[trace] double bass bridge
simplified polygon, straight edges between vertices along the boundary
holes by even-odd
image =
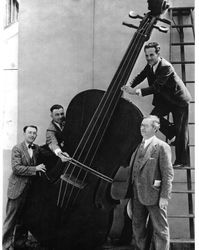
[[[71,184],[71,185],[80,189],[84,189],[87,184],[85,183],[81,180],[77,179],[77,177],[75,177],[69,174],[64,174],[66,175],[61,175],[60,179],[61,177],[61,179],[69,184]]]

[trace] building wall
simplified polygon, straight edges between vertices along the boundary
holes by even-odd
[[[37,0],[33,1],[28,0],[21,2],[20,8],[19,45],[19,69],[18,122],[18,129],[22,128],[26,123],[33,123],[39,126],[38,144],[45,143],[45,130],[48,125],[50,119],[49,114],[49,107],[55,103],[59,103],[66,107],[74,96],[81,91],[92,88],[97,88],[106,90],[121,60],[134,33],[132,29],[122,26],[123,21],[133,22],[139,24],[139,21],[128,19],[128,12],[133,9],[141,14],[147,11],[147,5],[145,1],[136,1],[133,5],[131,0],[125,1],[106,0],[96,1],[91,0],[77,1],[58,1],[54,0],[42,1]],[[159,41],[162,47],[162,55],[168,59],[168,46],[169,36],[154,29],[151,39]],[[151,97],[146,97],[144,102],[140,99],[135,97],[134,101],[144,112],[148,113],[150,109]],[[145,61],[142,50],[132,74],[134,75],[142,68]],[[18,133],[18,140],[22,140],[22,133]]]
[[[132,9],[142,15],[147,12],[147,1],[136,1],[128,0],[124,1],[114,0],[71,0],[65,1],[51,0],[33,0],[20,1],[19,38],[19,79],[18,84],[14,72],[10,73],[8,82],[13,82],[6,86],[9,96],[13,102],[11,109],[12,116],[11,123],[6,119],[8,132],[12,123],[13,135],[9,133],[11,140],[8,139],[8,146],[5,147],[4,154],[4,180],[6,180],[11,170],[8,166],[10,163],[10,150],[13,145],[23,139],[22,128],[27,124],[34,124],[39,127],[39,131],[37,141],[40,145],[45,143],[45,132],[50,120],[50,116],[49,107],[56,103],[60,103],[66,108],[73,97],[81,91],[94,88],[106,90],[124,54],[135,31],[122,25],[123,21],[139,25],[139,20],[128,19],[128,13]],[[154,29],[149,41],[158,41],[161,45],[161,53],[164,58],[169,59],[169,36]],[[141,98],[134,96],[133,98],[126,95],[131,101],[137,105],[144,114],[148,114],[152,108],[151,102],[152,96]],[[143,50],[142,50],[137,61],[130,78],[131,79],[143,68],[145,61]],[[186,236],[188,229],[181,226],[174,227],[174,233],[182,236],[184,231]],[[188,4],[186,0],[178,2],[179,1],[173,0],[173,6],[186,5]],[[114,227],[113,232],[117,235],[119,226]],[[186,203],[186,199],[183,199],[181,208]],[[193,75],[192,68],[188,73]],[[3,185],[7,187],[7,180]],[[195,2],[189,2],[189,6]],[[11,81],[12,76],[16,79]],[[193,112],[191,116],[194,121]],[[166,12],[164,17],[168,17]],[[145,81],[142,86],[147,84]],[[174,204],[173,208],[177,209]]]
[[[3,176],[3,200],[2,204],[3,212],[3,217],[5,216],[6,194],[6,190],[8,183],[8,177],[11,172],[10,162],[11,154],[11,149],[17,142],[17,133],[18,127],[17,129],[18,107],[18,22],[5,29],[3,35],[4,35],[3,46],[3,73],[1,87],[1,111],[2,109],[1,124],[2,125],[1,132],[2,132],[1,137],[3,143],[2,147],[3,171],[2,178]]]

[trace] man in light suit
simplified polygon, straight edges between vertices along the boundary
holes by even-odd
[[[189,165],[190,163],[188,143],[188,115],[189,103],[191,99],[191,95],[186,87],[183,82],[177,74],[171,64],[163,58],[160,57],[160,47],[158,43],[154,42],[148,44],[144,46],[145,55],[147,62],[147,64],[140,74],[135,77],[133,81],[130,82],[131,87],[129,86],[123,86],[122,89],[123,90],[130,94],[141,96],[154,95],[152,104],[155,106],[151,113],[153,115],[157,115],[160,119],[160,125],[161,123],[160,131],[170,140],[176,136],[175,143],[175,148],[176,158],[174,164],[179,166],[182,165]],[[136,86],[142,82],[146,77],[150,86],[148,87],[139,89],[135,89]],[[173,123],[171,123],[163,117],[170,113],[171,111],[173,118]]]
[[[143,137],[143,141],[137,148],[133,154],[130,161],[128,183],[128,192],[127,197],[131,198],[129,203],[132,216],[133,242],[136,250],[144,250],[146,246],[147,234],[146,223],[149,214],[153,229],[153,238],[156,250],[169,250],[169,227],[167,219],[167,208],[172,188],[173,170],[171,159],[171,150],[169,145],[165,142],[157,138],[154,134],[159,130],[159,117],[151,115],[143,119],[140,130]]]
[[[16,237],[17,231],[15,231],[16,224],[20,221],[22,215],[21,214],[28,192],[29,186],[34,176],[41,171],[41,172],[45,172],[47,170],[43,164],[39,164],[39,158],[40,150],[39,146],[33,143],[37,136],[37,127],[33,125],[29,125],[24,127],[23,131],[24,133],[24,141],[21,143],[13,147],[12,152],[11,160],[12,172],[11,176],[9,177],[9,181],[7,193],[8,199],[6,209],[6,217],[3,226],[3,249],[13,249],[14,231]],[[20,228],[21,232],[17,234],[23,233],[27,234],[27,230]],[[19,237],[23,235],[18,235]]]
[[[46,143],[51,151],[63,161],[61,162],[65,162],[69,159],[69,155],[65,152],[63,152],[64,142],[62,131],[64,127],[65,123],[64,109],[61,105],[57,104],[54,104],[50,109],[52,120],[46,132]]]

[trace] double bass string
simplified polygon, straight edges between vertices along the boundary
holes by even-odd
[[[72,191],[71,189],[71,195],[72,193],[73,189]],[[113,87],[111,88],[114,88],[114,84]],[[78,179],[79,174],[77,177]],[[132,46],[134,45],[133,43]],[[94,137],[94,139],[93,142],[95,139]],[[91,144],[91,146],[90,149],[92,146]],[[65,192],[64,195],[65,197]],[[70,200],[70,195],[69,198]],[[135,42],[135,41],[134,40],[134,42]],[[108,98],[107,99],[108,101]],[[109,104],[109,106],[110,106],[110,105]],[[99,130],[99,129],[98,128],[98,130]],[[90,150],[89,149],[89,151],[90,151]],[[88,155],[87,154],[87,156],[88,156]],[[87,158],[87,157],[86,156],[86,158]],[[92,158],[92,160],[93,160],[93,159]],[[81,171],[81,170],[80,169],[80,171]],[[84,177],[84,179],[85,179],[85,178]],[[63,198],[64,198],[64,197],[63,196]],[[62,199],[62,201],[63,201],[63,200]]]
[[[132,50],[132,48],[135,44],[136,43],[141,42],[142,38],[143,39],[141,36],[141,40],[138,35],[139,35],[138,31],[137,34],[134,34],[137,35],[137,37],[136,36],[134,37],[134,41],[135,42],[131,43],[131,48],[129,49]],[[118,89],[118,85],[116,85],[117,81],[118,79],[116,78],[115,82],[112,87],[112,91],[113,91],[115,84],[116,86],[116,90]],[[89,150],[85,159],[86,160],[94,142],[96,138],[96,135],[95,137],[92,144],[91,145]],[[120,66],[120,71],[124,73],[123,74],[122,79],[125,74],[125,72],[123,72],[123,66],[124,66],[123,64],[121,68]],[[111,93],[109,92],[106,100],[105,101],[104,107],[106,103],[109,99],[109,96]],[[71,194],[70,192],[69,198],[69,200],[72,194],[74,186],[73,188],[72,186]],[[109,105],[109,108],[115,96],[116,95],[114,95]],[[64,196],[62,197],[63,199],[62,198],[62,203],[63,205],[63,201],[65,197],[65,193],[64,191]],[[87,171],[85,175],[85,176],[82,181],[83,183],[87,174]],[[91,161],[92,162],[96,152],[95,152]],[[97,132],[98,132],[103,122],[102,120],[102,122]],[[137,48],[137,44],[135,48],[133,48],[135,51]],[[136,41],[136,40],[138,36],[139,41]],[[101,139],[100,140],[98,143],[98,146],[101,141]],[[84,147],[82,150],[82,153],[85,147],[84,145]],[[132,52],[131,51],[128,53],[132,54]],[[76,180],[79,176],[79,173],[77,177]],[[90,130],[90,136],[91,134],[92,130],[91,132]],[[104,135],[105,129],[103,133]],[[87,142],[89,138],[90,137],[88,137]],[[97,148],[98,148],[97,146],[96,150],[97,152]],[[95,125],[97,122],[96,120]],[[102,134],[102,138],[101,136],[102,139],[103,135]],[[81,156],[80,154],[79,158]],[[78,195],[77,193],[76,197]],[[124,62],[125,65],[125,60]],[[118,100],[120,97],[119,95],[119,97]],[[107,113],[106,111],[106,113],[105,116]],[[128,59],[124,59],[126,60]],[[127,56],[128,58],[128,55]],[[129,61],[128,62],[129,64]]]
[[[114,94],[110,103],[107,109],[106,108],[106,112],[104,117],[107,115],[108,111],[108,110],[110,107],[112,103],[116,104],[114,106],[114,108],[117,104],[118,102],[121,96],[121,95],[118,96],[115,102],[113,102],[114,97],[115,98],[117,92],[116,92],[120,87],[120,85],[116,84],[115,83],[116,89],[115,93],[114,91],[115,94]],[[110,119],[114,111],[114,109],[113,107],[110,117]],[[129,66],[130,63],[130,60],[127,60]],[[134,53],[128,53],[131,54],[131,59],[133,55],[133,54]],[[91,161],[92,162],[95,155],[95,153]],[[125,74],[124,72],[122,77],[126,75]],[[103,118],[102,122],[102,124],[104,120]],[[100,139],[99,143],[99,145],[101,141]],[[137,48],[134,50],[137,51]],[[102,135],[101,140],[103,136],[104,135]],[[123,72],[122,70],[119,71]],[[104,133],[106,130],[105,128]],[[141,41],[142,40],[138,41],[141,42]],[[139,52],[136,53],[139,54]],[[136,60],[137,59],[133,60],[136,61]],[[126,69],[127,71],[127,66]],[[107,125],[108,127],[108,122]]]
[[[135,42],[136,43],[137,42],[138,43],[138,41],[135,40],[137,39],[136,37],[134,37],[134,42],[131,44],[131,47],[133,47]],[[104,107],[109,98],[109,96],[107,96],[107,99],[105,101]],[[62,199],[62,204],[63,204],[63,201],[65,197],[65,192],[64,192],[64,196],[62,197],[63,199]],[[72,194],[72,191],[73,191],[73,186],[70,195],[69,195],[69,200]],[[114,89],[114,87],[116,84],[114,83],[114,85],[112,86],[112,89]],[[120,71],[122,71],[123,72],[123,69],[121,69],[121,67],[120,67]],[[112,94],[110,92],[108,93],[109,95]],[[92,146],[92,144],[89,150],[90,151],[91,148]],[[136,35],[137,35],[137,38],[139,34],[138,33]],[[82,182],[83,182],[86,176],[84,178]],[[88,153],[87,155],[86,158],[88,157]],[[90,135],[92,131],[90,131]],[[113,102],[111,101],[110,104]],[[82,149],[83,152],[84,148]],[[130,48],[130,51],[132,48]],[[114,95],[112,99],[114,98]],[[88,141],[89,137],[88,138],[87,141]],[[95,138],[94,139],[93,142],[94,142]],[[133,48],[134,50],[135,48]],[[116,86],[118,88],[118,86]],[[87,173],[86,173],[87,176]],[[125,63],[125,61],[124,62]],[[122,67],[124,66],[124,65]],[[124,73],[123,74],[124,75]],[[99,129],[98,130],[99,131]],[[141,41],[140,41],[141,42]],[[132,53],[132,52],[131,52]],[[127,59],[126,59],[127,60]],[[117,79],[116,79],[117,80]],[[116,82],[116,81],[115,81]],[[113,91],[113,90],[112,91]],[[110,105],[109,105],[110,106]],[[98,106],[99,107],[99,106]],[[102,112],[102,111],[101,112]],[[102,123],[101,124],[102,124]],[[89,126],[88,127],[89,127]],[[101,127],[101,126],[100,127]],[[105,131],[104,131],[105,132]],[[101,141],[101,140],[100,140]],[[84,146],[85,147],[85,146]],[[89,152],[88,152],[89,153]],[[94,157],[94,156],[93,156]],[[93,160],[93,159],[92,159]],[[81,170],[80,170],[81,171]],[[78,178],[78,177],[77,177]]]
[[[100,140],[98,141],[98,145],[99,145],[101,141],[106,130],[106,128],[105,128],[102,135]],[[96,150],[94,154],[92,160],[91,158],[90,164],[91,164],[93,160],[95,155],[98,148],[97,146],[96,149]],[[79,190],[76,196],[75,197],[75,198],[73,202],[74,203],[77,198],[78,194],[79,194],[80,190]],[[115,96],[116,95],[114,95],[108,108],[109,109]],[[116,103],[115,101],[115,106],[117,105],[119,98],[120,100],[120,94],[119,97],[118,96]],[[116,85],[117,84],[113,84],[116,86],[116,90],[118,90],[118,84]],[[114,113],[114,109],[112,109],[112,112],[110,116],[111,118],[113,111]],[[133,53],[129,52],[131,54],[131,58],[132,58],[132,54]],[[141,42],[142,38],[140,39],[139,39],[140,41],[138,42]],[[124,72],[122,77],[126,74]],[[104,117],[105,117],[108,111],[107,111]],[[106,127],[107,127],[109,122],[108,122]],[[138,48],[134,48],[135,50]],[[96,137],[95,137],[93,141],[94,141]],[[128,63],[129,65],[129,60]],[[102,122],[101,125],[103,122],[102,120]],[[133,47],[133,44],[132,45]],[[113,87],[114,89],[114,86]],[[99,132],[99,129],[98,130]],[[92,148],[92,145],[91,146]],[[86,174],[87,176],[87,173]]]

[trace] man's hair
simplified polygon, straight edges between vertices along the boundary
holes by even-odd
[[[147,49],[151,48],[155,48],[155,52],[158,53],[160,52],[160,45],[156,42],[152,42],[148,43],[148,44],[144,46],[144,51]]]
[[[156,130],[157,132],[159,130],[160,126],[160,119],[155,115],[150,115],[146,117],[143,118],[146,119],[150,119],[152,121],[152,125]]]
[[[50,108],[50,110],[52,113],[54,109],[60,109],[64,107],[59,104],[56,104],[54,105]]]
[[[32,127],[30,128],[35,128],[37,132],[38,129],[37,126],[33,125],[26,125],[23,129],[24,134],[25,133],[27,129],[27,128]]]

